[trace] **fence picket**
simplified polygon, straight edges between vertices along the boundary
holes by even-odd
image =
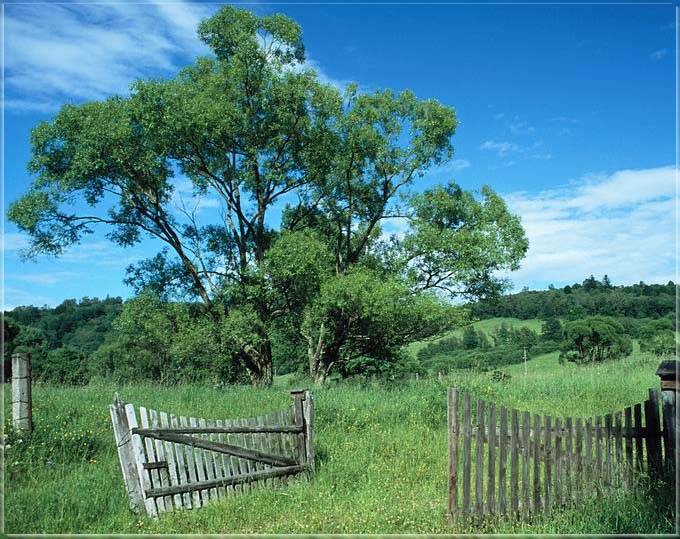
[[[162,467],[158,471],[160,479],[160,486],[165,488],[170,486],[169,467],[169,459],[166,455],[164,442],[156,439],[155,441],[156,456],[160,462],[165,462],[166,466]],[[151,427],[155,429],[160,428],[160,425],[157,411],[153,410],[149,410]],[[173,506],[172,496],[166,496],[163,500],[164,506],[166,510],[172,510]]]
[[[208,450],[203,450],[203,459],[206,476],[206,480],[210,481],[215,479],[214,458],[217,455],[213,452]],[[218,494],[216,488],[212,488],[208,490],[209,499],[216,499]],[[198,426],[202,428],[207,428],[207,421],[201,417],[198,421]],[[207,435],[200,435],[199,437],[204,439],[210,437]]]
[[[530,446],[530,417],[529,412],[524,412],[522,420],[522,513],[525,518],[528,516],[529,512],[530,500],[529,489],[530,485],[529,468]]]
[[[458,497],[458,479],[457,475],[458,471],[458,393],[456,389],[449,388],[447,394],[448,402],[447,413],[448,429],[448,495],[449,505],[448,509],[450,515],[455,515],[457,511]]]
[[[565,478],[566,486],[566,495],[567,503],[571,504],[573,500],[573,421],[571,417],[565,418],[566,440],[566,474]]]
[[[548,515],[551,511],[551,502],[552,462],[553,455],[552,452],[552,434],[551,419],[547,414],[544,418],[545,432],[544,470],[544,512]]]
[[[187,446],[182,446],[178,444],[172,443],[173,448],[175,452],[177,463],[179,484],[187,484],[191,481],[189,476],[188,469],[189,468],[184,449]],[[193,496],[189,493],[182,494],[183,502],[183,506],[187,508],[192,508],[193,506],[192,500]],[[172,428],[179,428],[180,424],[177,416],[170,414],[170,423]]]
[[[142,439],[146,454],[146,463],[155,463],[159,461],[156,454],[156,449],[154,446],[154,440],[143,436]],[[161,487],[161,482],[159,470],[154,468],[147,470],[149,477],[151,488],[156,488]],[[140,423],[142,428],[146,429],[150,426],[149,422],[147,408],[139,406]],[[160,497],[154,500],[159,514],[166,511],[164,498]]]
[[[632,410],[630,406],[624,409],[625,441],[625,454],[626,456],[625,471],[626,488],[631,489],[633,484],[633,469],[634,465],[633,458],[633,442],[632,438],[633,434],[632,417]]]
[[[576,458],[575,481],[575,495],[576,503],[579,503],[581,499],[583,476],[584,471],[583,468],[583,457],[582,453],[583,439],[583,424],[581,418],[576,418]]]
[[[464,399],[464,420],[463,433],[464,437],[463,444],[463,513],[468,517],[471,511],[470,491],[471,489],[471,443],[472,429],[471,424],[470,395],[465,392]]]
[[[555,486],[554,484],[555,502],[558,507],[562,504],[562,438],[561,419],[556,417],[555,422]]]
[[[222,477],[226,479],[233,475],[230,464],[231,462],[231,456],[223,453],[218,457],[221,459],[221,463],[219,467],[222,473]],[[224,433],[219,433],[216,440],[220,443],[228,443],[227,439],[227,435]],[[225,496],[233,493],[234,489],[233,485],[230,485],[225,488]],[[216,423],[217,427],[225,427],[226,425],[223,420],[218,419],[215,423]]]
[[[622,416],[621,412],[617,412],[614,417],[615,417],[614,433],[615,435],[615,444],[616,462],[615,471],[616,485],[620,486],[622,482],[621,479],[621,475],[625,472],[622,463]]]
[[[636,463],[637,470],[642,471],[643,467],[643,446],[642,433],[643,429],[642,420],[642,407],[640,403],[634,405],[635,433]]]
[[[597,416],[595,419],[595,431],[596,453],[596,480],[599,488],[603,478],[602,446],[602,424],[601,417]]]
[[[612,485],[612,455],[612,414],[606,414],[605,417],[605,430],[604,428],[606,459],[606,485]]]
[[[519,510],[519,494],[518,473],[519,461],[518,457],[519,449],[519,426],[518,411],[512,408],[511,417],[511,431],[512,435],[511,442],[511,483],[510,485],[511,509],[513,516],[516,516]]]
[[[488,436],[488,459],[487,474],[488,478],[487,483],[487,509],[489,513],[493,513],[495,510],[495,473],[496,451],[496,421],[495,406],[493,403],[489,403]]]
[[[210,455],[212,459],[212,470],[213,476],[217,481],[224,478],[221,465],[221,455],[211,451]],[[222,498],[225,494],[225,490],[223,486],[219,486],[215,489],[217,497]],[[216,433],[209,433],[207,437],[210,441],[218,442],[219,441]],[[206,420],[205,423],[208,427],[216,428],[216,424],[215,420]]]
[[[534,418],[533,467],[533,508],[534,512],[539,513],[541,512],[541,491],[540,487],[541,471],[541,419],[539,415],[535,415]]]
[[[506,513],[506,494],[507,490],[506,483],[507,446],[508,439],[507,409],[501,405],[500,412],[500,427],[499,450],[499,468],[498,491],[498,511],[501,516]]]
[[[203,449],[194,447],[194,455],[198,479],[199,482],[207,481],[205,452]],[[200,491],[201,500],[204,505],[210,501],[210,493],[206,488]],[[198,427],[198,423],[196,417],[189,417],[189,423],[190,427],[194,428]]]
[[[165,454],[168,461],[169,483],[170,486],[180,486],[178,465],[175,457],[174,444],[166,440],[165,445]],[[160,422],[161,428],[170,428],[167,412],[160,412]],[[183,506],[181,493],[174,496],[174,506],[176,510]]]
[[[650,411],[645,410],[647,429],[648,459],[648,463],[650,475],[654,476],[658,476],[662,467],[662,463],[660,431],[659,395],[657,390],[649,388],[648,410]]]
[[[196,483],[198,480],[197,473],[196,456],[191,446],[183,445],[186,452],[186,458],[189,480],[190,483]],[[192,494],[193,500],[192,502],[194,507],[201,507],[202,503],[202,495],[197,491],[193,491]],[[184,428],[189,426],[186,416],[180,416],[180,426]]]
[[[483,516],[484,507],[483,506],[483,476],[484,460],[483,456],[485,436],[484,415],[484,400],[477,400],[477,417],[476,440],[475,480],[475,511],[478,517]]]

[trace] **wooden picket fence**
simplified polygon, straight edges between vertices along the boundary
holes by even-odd
[[[534,514],[549,514],[553,508],[578,502],[593,492],[604,492],[611,487],[634,489],[641,475],[654,475],[674,466],[675,442],[671,421],[676,420],[670,403],[664,400],[663,415],[659,411],[659,392],[650,388],[647,401],[626,408],[621,412],[586,419],[560,418],[536,415],[478,400],[473,403],[468,393],[462,394],[462,411],[460,407],[460,395],[456,389],[448,389],[449,469],[448,485],[449,513],[452,517],[477,518],[490,516],[527,518]]]
[[[282,485],[300,473],[312,474],[314,469],[313,426],[313,403],[310,391],[291,391],[294,402],[291,407],[254,418],[211,420],[184,417],[139,407],[139,417],[133,404],[123,403],[116,392],[110,411],[124,481],[132,509],[155,517],[164,512],[182,508],[197,508],[224,496],[246,492],[261,485]]]

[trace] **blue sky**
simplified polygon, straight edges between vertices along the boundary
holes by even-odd
[[[434,98],[455,108],[461,124],[454,138],[455,160],[425,177],[420,188],[453,178],[467,189],[490,184],[521,217],[530,241],[530,251],[520,270],[510,275],[516,287],[544,288],[550,283],[560,286],[607,273],[614,283],[665,282],[675,278],[675,5],[657,5],[294,5],[281,2],[246,6],[260,14],[278,11],[293,17],[302,25],[309,63],[326,81],[340,86],[355,80],[363,90],[411,88],[421,98]],[[63,102],[82,102],[125,93],[134,78],[168,76],[206,50],[194,35],[197,22],[217,9],[218,4],[175,2],[170,3],[52,4],[5,4],[5,208],[28,188],[29,130],[41,120],[49,119]],[[116,248],[96,233],[58,259],[42,257],[36,261],[22,261],[18,253],[27,240],[11,223],[4,222],[5,309],[23,304],[54,305],[69,297],[120,295],[127,298],[133,292],[122,283],[126,265],[154,254],[160,247],[150,241],[129,249]],[[215,201],[203,200],[204,218],[209,218]],[[399,222],[387,228],[398,231]]]

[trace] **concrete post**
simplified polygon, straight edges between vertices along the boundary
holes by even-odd
[[[18,353],[12,355],[12,401],[13,425],[15,429],[21,430],[27,432],[31,432],[33,427],[32,415],[31,374],[30,355],[26,353]]]

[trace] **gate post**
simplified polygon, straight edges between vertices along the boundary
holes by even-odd
[[[15,429],[21,430],[29,433],[33,430],[32,413],[32,395],[31,391],[32,375],[30,361],[30,354],[26,353],[18,353],[12,355],[12,405],[13,425]]]
[[[298,457],[300,462],[306,466],[310,474],[314,474],[314,461],[313,428],[314,418],[313,399],[310,390],[293,390],[290,393],[294,400],[295,420],[297,424],[302,424],[303,427],[302,440],[298,447]]]
[[[678,480],[678,474],[679,446],[677,437],[678,435],[678,419],[676,407],[677,405],[677,393],[680,388],[679,378],[680,372],[678,368],[680,361],[676,360],[668,360],[662,362],[656,372],[660,379],[662,398],[663,422],[665,449],[666,451],[666,460],[670,466],[670,473],[676,485]],[[680,497],[676,496],[675,519],[675,524],[676,534],[680,529]]]
[[[132,436],[125,408],[125,403],[122,402],[117,392],[114,395],[114,402],[109,406],[113,427],[114,435],[125,486],[129,499],[129,505],[132,510],[137,513],[143,513],[145,509],[144,495],[137,468],[132,446]]]

